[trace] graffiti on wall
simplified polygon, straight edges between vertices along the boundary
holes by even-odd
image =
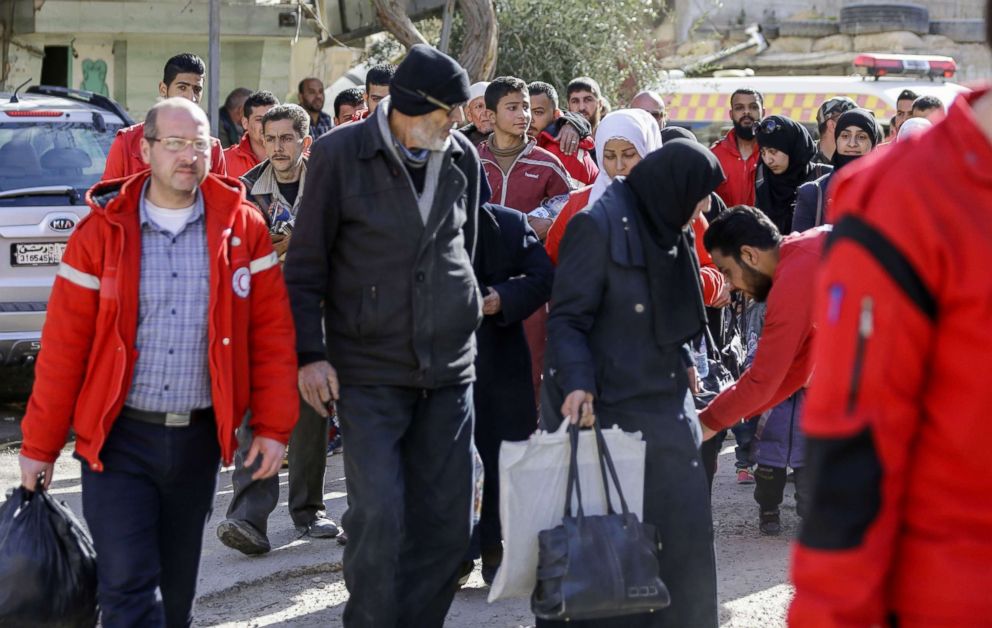
[[[99,59],[87,59],[82,60],[81,66],[83,78],[80,84],[80,89],[90,91],[108,97],[110,96],[110,90],[106,82],[108,67],[106,61]]]

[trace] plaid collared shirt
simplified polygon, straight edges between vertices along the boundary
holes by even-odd
[[[333,120],[329,115],[321,111],[318,115],[318,119],[316,123],[311,123],[309,130],[310,135],[312,136],[314,140],[318,139],[319,137],[333,128]]]
[[[185,412],[212,405],[208,355],[208,317],[210,272],[202,194],[198,193],[193,212],[184,227],[175,235],[161,228],[149,218],[145,203],[147,183],[140,202],[141,264],[139,296],[139,314],[136,343],[138,354],[126,405],[142,410],[158,412]]]

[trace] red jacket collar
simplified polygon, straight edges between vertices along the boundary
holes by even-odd
[[[152,174],[147,170],[126,178],[99,182],[86,192],[85,200],[93,212],[101,214],[124,214],[137,213],[141,194],[144,184]],[[245,189],[242,183],[237,179],[208,172],[206,179],[201,183],[200,188],[204,201],[205,207],[218,208],[227,207],[233,209],[246,202]]]

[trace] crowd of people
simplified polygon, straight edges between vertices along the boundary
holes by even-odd
[[[22,483],[48,482],[71,427],[82,467],[84,512],[97,552],[103,626],[190,626],[202,538],[214,500],[218,467],[233,464],[233,498],[216,532],[223,544],[248,555],[270,552],[266,521],[279,502],[279,474],[288,442],[288,509],[300,534],[344,543],[345,626],[441,627],[453,598],[479,558],[484,582],[491,583],[502,560],[499,502],[499,446],[568,421],[587,428],[598,421],[642,434],[647,446],[642,519],[659,530],[661,577],[671,592],[671,606],[659,613],[573,623],[584,626],[716,627],[718,612],[710,489],[723,439],[734,432],[736,482],[754,485],[755,521],[762,535],[781,534],[780,509],[791,472],[801,527],[791,574],[797,589],[789,617],[794,626],[978,625],[992,610],[975,579],[992,556],[983,499],[991,478],[968,442],[983,417],[981,373],[961,355],[988,355],[984,260],[992,239],[984,200],[992,201],[992,94],[977,90],[952,105],[904,90],[886,136],[875,115],[841,94],[820,105],[816,142],[802,121],[765,113],[762,93],[743,86],[727,102],[730,131],[709,149],[667,119],[664,99],[647,89],[612,111],[593,77],[570,80],[562,102],[554,85],[507,75],[474,85],[456,61],[427,45],[414,45],[398,66],[374,66],[362,88],[343,90],[324,113],[324,85],[314,77],[299,82],[298,104],[281,103],[271,92],[235,89],[222,106],[218,140],[199,105],[206,67],[191,53],[167,60],[156,104],[143,122],[117,133],[102,181],[86,194],[91,211],[70,240],[50,300],[33,392],[23,424]],[[340,524],[328,518],[322,494],[327,450],[343,441],[348,507]]]

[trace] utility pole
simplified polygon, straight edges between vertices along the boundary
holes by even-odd
[[[208,63],[208,110],[212,136],[217,136],[219,132],[219,112],[220,104],[219,100],[220,60],[220,6],[221,0],[209,0],[209,40]]]

